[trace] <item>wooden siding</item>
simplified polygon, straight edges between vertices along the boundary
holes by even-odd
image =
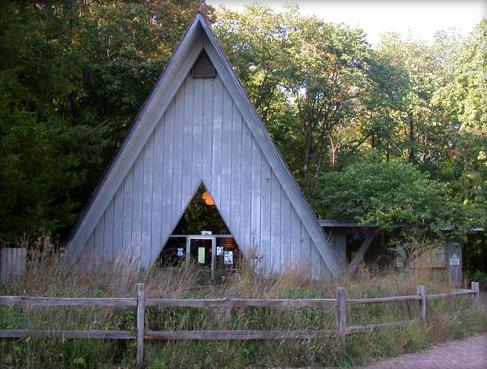
[[[183,211],[201,182],[211,191],[224,218],[231,229],[235,228],[241,234],[239,243],[253,252],[252,265],[264,271],[278,271],[303,264],[314,266],[306,269],[316,274],[337,275],[343,266],[325,238],[312,210],[309,206],[251,103],[203,17],[197,14],[150,96],[142,108],[126,139],[96,188],[88,204],[70,235],[65,260],[75,262],[81,256],[92,252],[109,259],[121,254],[137,257],[143,266],[149,265],[159,254],[160,248],[174,228]],[[218,79],[195,79],[190,78],[191,68],[204,47],[217,72]],[[103,231],[106,224],[113,224],[113,231]],[[200,182],[192,183],[198,177]]]
[[[203,183],[211,194],[223,218],[245,255],[255,255],[258,269],[264,273],[279,272],[290,266],[311,266],[315,276],[321,273],[329,274],[320,254],[252,134],[221,79],[194,79],[188,75],[111,201],[86,243],[84,250],[94,250],[96,255],[110,260],[128,250],[130,254],[139,258],[141,266],[147,267],[154,262],[200,184]]]
[[[0,248],[0,281],[3,282],[19,277],[23,274],[25,270],[27,250],[24,248]]]

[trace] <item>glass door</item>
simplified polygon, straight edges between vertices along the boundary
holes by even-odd
[[[191,260],[191,262],[197,265],[204,271],[208,271],[213,277],[215,266],[215,237],[211,236],[189,236],[188,239],[187,249],[188,261]]]

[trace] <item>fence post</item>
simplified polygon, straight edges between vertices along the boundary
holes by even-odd
[[[337,302],[337,316],[336,314],[337,327],[338,335],[342,337],[344,337],[346,329],[346,292],[345,288],[341,287],[338,287],[336,292]]]
[[[474,293],[474,304],[478,307],[480,307],[480,286],[479,282],[476,282],[472,281],[471,284],[471,289]]]
[[[139,369],[143,364],[144,346],[144,313],[145,307],[144,284],[139,282],[137,285],[137,302],[136,325],[137,332],[136,345],[137,348],[136,353],[136,365]]]
[[[426,308],[426,298],[425,287],[422,285],[418,285],[417,288],[417,293],[420,297],[419,304],[420,312],[420,316],[421,320],[426,321],[426,317],[427,313]]]

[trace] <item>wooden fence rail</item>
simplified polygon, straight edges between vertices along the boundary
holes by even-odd
[[[368,332],[388,328],[397,328],[411,323],[415,320],[398,321],[385,323],[348,326],[346,322],[346,306],[351,305],[417,301],[419,305],[419,316],[421,320],[427,320],[427,310],[426,301],[431,300],[472,294],[475,305],[479,306],[479,282],[472,282],[471,289],[464,289],[446,293],[426,295],[424,286],[417,286],[417,295],[356,299],[347,299],[345,288],[337,287],[336,298],[318,299],[250,299],[232,298],[210,299],[179,299],[145,298],[143,283],[137,284],[137,298],[69,298],[47,297],[9,296],[0,296],[0,305],[41,306],[47,307],[64,306],[136,307],[136,332],[121,330],[38,330],[16,329],[0,329],[0,338],[49,337],[98,339],[112,339],[135,340],[137,344],[136,361],[138,367],[143,366],[144,340],[261,340],[284,339],[308,339],[337,336],[342,337],[347,335]],[[334,304],[336,308],[336,330],[299,330],[277,331],[242,330],[169,331],[153,331],[145,329],[145,310],[147,306],[185,307],[192,308],[199,307],[222,308],[263,307],[293,309],[307,307],[322,307]]]

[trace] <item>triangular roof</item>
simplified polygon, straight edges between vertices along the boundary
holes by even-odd
[[[89,237],[122,182],[182,84],[202,50],[205,50],[257,143],[295,209],[297,214],[317,248],[330,273],[337,276],[341,268],[337,256],[326,239],[314,213],[305,199],[300,189],[250,101],[242,85],[220,47],[203,16],[197,13],[167,66],[149,97],[144,104],[126,138],[98,184],[90,200],[72,231],[68,241],[75,250],[70,250],[76,257]]]

